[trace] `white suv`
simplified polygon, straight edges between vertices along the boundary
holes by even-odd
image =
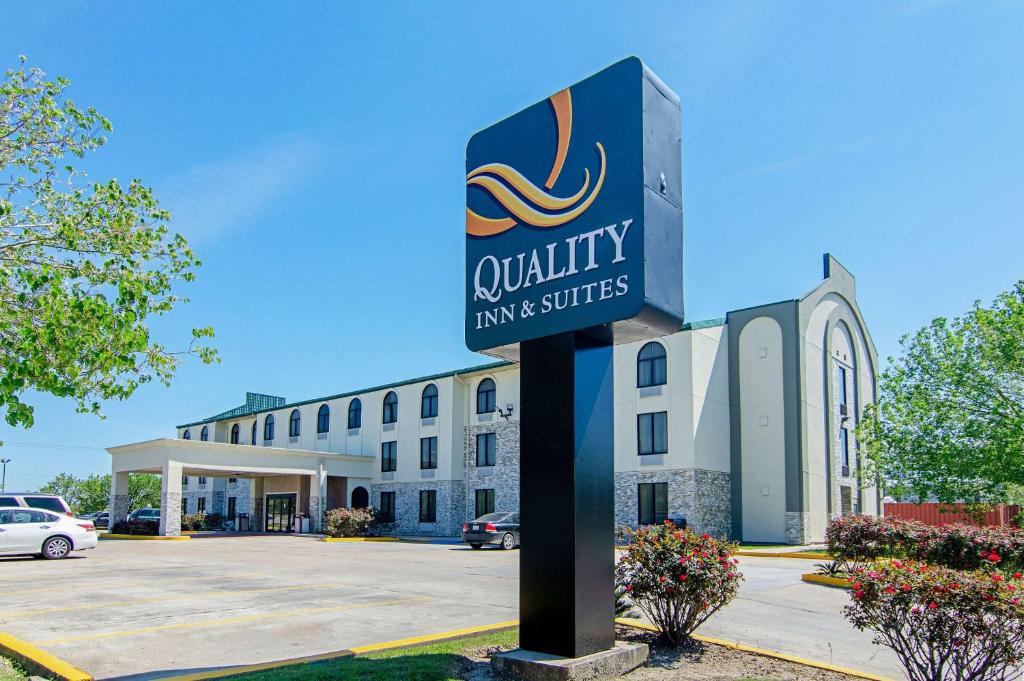
[[[25,554],[39,555],[48,559],[61,559],[66,557],[73,551],[92,549],[97,546],[97,537],[93,523],[87,520],[76,519],[67,515],[58,515],[46,509],[19,507],[0,507],[0,554],[6,555]]]
[[[0,493],[0,508],[7,507],[18,507],[42,509],[69,516],[73,516],[70,507],[61,496],[41,493]]]

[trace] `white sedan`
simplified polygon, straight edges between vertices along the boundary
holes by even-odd
[[[96,548],[98,541],[93,522],[57,514],[43,509],[16,507],[0,508],[0,555],[32,554],[41,556],[47,559],[61,559],[66,557],[73,551]]]

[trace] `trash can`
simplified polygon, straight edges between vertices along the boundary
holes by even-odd
[[[238,514],[236,518],[236,531],[242,532],[246,532],[250,531],[249,514]]]

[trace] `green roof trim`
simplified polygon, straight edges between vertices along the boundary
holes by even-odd
[[[696,330],[700,329],[716,327],[724,325],[726,322],[726,318],[713,318],[715,319],[702,320],[694,322],[688,322],[683,324],[681,328],[682,331]]]
[[[389,389],[420,382],[434,380],[471,373],[501,368],[515,364],[515,362],[504,360],[485,364],[434,374],[332,395],[288,403],[283,398],[263,395],[280,401],[280,403],[258,408],[251,408],[248,404],[202,420],[179,425],[175,428],[187,428],[227,418],[247,416],[278,409],[295,407],[358,395],[366,393]],[[260,395],[256,393],[247,393],[247,403],[249,395]]]

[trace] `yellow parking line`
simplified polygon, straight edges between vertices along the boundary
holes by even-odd
[[[283,610],[267,613],[239,616],[193,622],[185,622],[119,631],[99,632],[33,642],[38,646],[51,646],[84,641],[111,638],[126,637],[158,632],[186,629],[194,629],[246,623],[271,619],[286,619],[292,617],[314,614],[395,605],[434,600],[428,597],[415,597],[411,598],[330,606],[303,608],[289,610]]]
[[[223,597],[276,592],[338,587],[346,584],[342,582],[287,586],[217,591],[211,591],[199,592],[108,602],[101,601],[70,606],[49,607],[16,611],[0,612],[0,618],[4,619],[18,617],[39,615],[80,610],[89,610],[113,608],[140,604],[203,598]]]

